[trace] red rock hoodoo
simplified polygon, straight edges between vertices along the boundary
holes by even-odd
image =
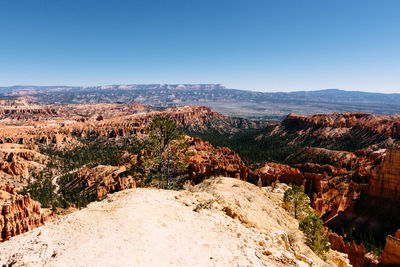
[[[40,210],[40,204],[30,198],[29,194],[22,196],[17,195],[14,189],[10,187],[1,187],[0,190],[1,209],[0,220],[0,229],[1,233],[0,242],[7,240],[12,237],[31,230],[44,224],[49,219]]]
[[[342,237],[334,233],[329,235],[329,240],[331,244],[331,248],[340,252],[345,253],[348,255],[351,264],[355,267],[377,267],[379,263],[378,261],[373,259],[371,255],[367,254],[365,247],[361,244],[362,245],[358,246],[354,243],[345,243]]]

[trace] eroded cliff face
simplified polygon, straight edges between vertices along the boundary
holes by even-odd
[[[91,196],[95,199],[102,199],[109,193],[115,192],[130,188],[136,188],[136,181],[125,171],[127,170],[125,166],[111,166],[99,165],[92,168],[84,168],[79,171],[77,177],[70,182],[64,188],[71,191],[75,191],[77,195],[85,196],[90,198]]]
[[[400,123],[399,116],[384,116],[358,112],[345,112],[343,113],[321,114],[310,116],[302,116],[291,113],[286,118],[284,122],[286,124],[305,129],[310,127],[315,128],[322,128],[317,132],[324,137],[339,137],[344,134],[349,133],[352,128],[360,128],[364,130],[366,134],[377,134],[382,135],[387,138],[389,137],[398,139],[400,136]]]
[[[374,197],[387,198],[392,200],[396,200],[400,199],[400,149],[388,148],[386,150],[386,154],[382,163],[379,169],[372,178],[370,182],[369,190],[369,194]]]
[[[303,164],[298,164],[295,168],[287,165],[274,163],[267,163],[264,167],[255,172],[264,185],[269,184],[273,184],[278,182],[282,182],[288,184],[302,186],[305,191],[310,197],[312,207],[318,212],[323,215],[326,220],[334,216],[340,211],[342,211],[351,206],[352,202],[358,195],[360,190],[360,186],[352,181],[347,182],[342,179],[342,170],[329,165],[322,165],[309,163]],[[332,174],[328,175],[328,170]]]
[[[40,125],[40,123],[46,123],[51,120],[53,124],[63,121],[78,121],[82,122],[89,121],[94,121],[101,116],[104,118],[109,118],[117,116],[134,114],[135,113],[149,110],[140,103],[124,104],[105,104],[67,105],[46,105],[42,106],[38,105],[30,105],[25,100],[15,101],[3,101],[0,104],[0,122],[7,124],[30,125],[35,124]]]
[[[0,206],[1,210],[0,219],[0,229],[1,233],[0,242],[10,239],[12,237],[31,230],[44,224],[49,218],[41,212],[39,203],[31,199],[30,195],[17,195],[15,189],[9,186],[2,186],[0,189]]]
[[[149,124],[154,116],[166,116],[174,120],[178,126],[190,131],[201,132],[233,133],[248,129],[263,127],[268,124],[261,122],[256,122],[244,119],[228,117],[201,106],[189,106],[165,109],[165,111],[150,112],[144,113],[144,106],[131,104],[133,105],[127,106],[121,106],[105,105],[102,109],[97,105],[88,107],[90,112],[86,115],[81,107],[59,107],[61,115],[52,117],[52,121],[45,118],[42,121],[36,122],[31,121],[27,124],[23,122],[18,122],[19,126],[11,125],[0,127],[0,143],[37,144],[53,145],[62,148],[70,148],[79,144],[77,138],[90,136],[94,138],[99,137],[115,138],[118,137],[125,137],[141,133]],[[82,117],[75,115],[83,113]]]
[[[324,220],[328,220],[339,212],[351,207],[362,192],[368,191],[368,184],[382,160],[384,154],[380,151],[376,152],[369,150],[360,150],[355,152],[337,151],[327,149],[311,147],[306,147],[298,150],[289,157],[289,161],[300,162],[291,166],[282,164],[267,162],[265,166],[255,171],[256,175],[261,178],[262,184],[267,185],[273,183],[277,180],[284,183],[302,186],[306,192],[310,197],[313,208],[324,216]]]
[[[28,145],[12,144],[7,143],[3,144],[0,144],[0,185],[5,185],[10,184],[14,187],[21,190],[23,186],[27,184],[27,181],[31,178],[33,172],[37,172],[43,169],[47,160],[46,156],[40,153],[38,147],[35,145]],[[20,179],[16,179],[17,176]]]
[[[351,204],[328,223],[329,226],[336,231],[340,228],[345,229],[351,228],[358,233],[367,233],[374,238],[379,246],[385,244],[382,255],[378,262],[384,264],[400,265],[399,249],[400,247],[400,232],[398,231],[394,234],[400,223],[399,201],[400,163],[400,150],[396,148],[387,148],[386,150],[382,150],[378,153],[356,153],[360,156],[369,156],[376,163],[375,168],[368,169],[368,183],[360,196],[354,200]],[[351,244],[344,244],[342,241],[338,242],[338,236],[331,236],[333,248],[348,254],[352,264],[356,266],[372,266],[364,260],[369,260],[370,256],[368,256],[358,248]],[[382,155],[377,158],[377,154]]]
[[[398,230],[394,236],[388,235],[386,238],[386,243],[381,257],[378,259],[371,254],[366,252],[364,245],[362,243],[359,247],[354,243],[344,242],[343,237],[340,236],[334,233],[329,236],[329,239],[331,244],[331,248],[340,252],[347,254],[349,258],[351,264],[355,267],[365,267],[388,266],[398,266],[400,263],[400,230]]]
[[[365,113],[333,113],[331,114],[320,114],[312,116],[302,116],[294,114],[289,114],[281,123],[269,126],[269,131],[264,134],[262,138],[287,137],[288,143],[295,144],[302,146],[309,146],[325,148],[333,150],[342,150],[354,152],[356,150],[368,148],[375,150],[382,147],[392,146],[400,141],[400,118],[398,115],[392,116],[382,116]]]
[[[388,235],[386,238],[386,244],[382,254],[382,263],[388,265],[396,266],[400,265],[400,230],[398,230],[395,234],[394,236]]]
[[[189,145],[189,152],[191,152],[191,156],[189,158],[189,164],[188,169],[189,179],[196,184],[202,182],[203,180],[212,176],[222,176],[240,179],[246,181],[249,176],[253,173],[244,163],[236,153],[228,148],[214,147],[207,142],[203,142],[200,138],[190,138]]]
[[[163,111],[143,112],[148,109],[138,103],[126,105],[115,104],[95,105],[79,105],[53,106],[57,111],[49,121],[47,114],[41,114],[40,121],[12,121],[19,126],[11,124],[0,125],[0,145],[5,148],[0,151],[0,168],[10,179],[2,179],[3,184],[11,183],[19,188],[25,184],[32,171],[38,172],[43,168],[46,161],[45,157],[38,152],[38,147],[60,150],[69,150],[82,145],[81,140],[87,138],[93,139],[101,138],[115,142],[122,138],[127,138],[143,134],[154,116],[166,116],[174,120],[179,127],[192,131],[234,132],[256,127],[261,127],[262,123],[258,123],[247,120],[225,116],[201,106],[169,108]],[[191,140],[191,149],[198,156],[191,158],[189,175],[193,181],[199,182],[213,175],[223,175],[245,179],[250,171],[233,151],[226,148],[215,148],[198,140]],[[102,198],[108,193],[134,187],[135,183],[132,177],[126,174],[126,170],[113,166],[100,166],[93,168],[84,168],[79,171],[78,177],[67,185],[68,189],[79,191],[84,195],[94,196],[98,199]],[[103,168],[118,168],[107,173],[103,172]],[[15,181],[23,181],[21,185],[16,185]],[[11,153],[10,148],[14,149]]]

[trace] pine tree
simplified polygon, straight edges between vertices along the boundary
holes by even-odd
[[[299,186],[294,185],[293,187],[285,191],[284,195],[284,199],[283,199],[285,207],[287,210],[291,211],[296,219],[305,215],[306,215],[307,212],[309,208],[310,199],[309,198],[303,191]]]
[[[306,244],[315,252],[319,255],[324,255],[324,253],[328,251],[330,247],[328,239],[325,231],[324,230],[323,222],[318,213],[310,209],[307,216],[302,219],[299,225],[300,230],[305,234],[306,238]]]
[[[153,118],[153,119],[146,131],[148,136],[144,143],[146,152],[144,156],[145,170],[147,176],[150,181],[154,180],[158,180],[160,187],[167,188],[175,188],[180,187],[186,177],[185,171],[187,167],[188,143],[183,134],[177,127],[176,123],[168,117],[158,116]]]

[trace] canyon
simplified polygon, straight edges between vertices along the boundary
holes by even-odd
[[[399,115],[385,116],[355,112],[302,116],[290,114],[280,123],[270,123],[226,116],[202,106],[191,106],[175,107],[159,110],[137,103],[127,104],[53,105],[36,107],[21,101],[12,104],[18,107],[6,107],[0,120],[0,184],[9,190],[7,199],[15,204],[2,204],[5,216],[2,233],[4,240],[41,225],[51,216],[41,214],[38,204],[27,195],[19,197],[16,192],[35,180],[32,174],[51,171],[53,176],[72,175],[62,188],[90,201],[104,199],[110,193],[138,187],[138,182],[131,171],[131,166],[140,166],[140,159],[132,152],[121,150],[117,156],[122,161],[118,164],[88,164],[65,170],[55,167],[61,154],[76,149],[86,149],[88,140],[103,142],[106,147],[120,144],[122,148],[134,137],[146,135],[146,128],[154,116],[167,116],[188,134],[189,153],[187,175],[191,185],[200,184],[210,177],[221,176],[234,178],[263,186],[274,188],[281,183],[301,186],[310,197],[312,207],[321,214],[327,225],[337,231],[330,236],[332,248],[349,255],[350,263],[356,266],[375,266],[379,264],[395,264],[400,262],[397,252],[399,237],[396,231],[400,225],[400,215],[396,210],[400,187],[400,151],[399,147],[400,133],[400,119]],[[226,136],[226,140],[234,140],[235,136],[250,133],[251,140],[262,149],[268,140],[278,143],[283,151],[290,147],[283,160],[265,161],[260,165],[252,165],[240,156],[242,152],[194,137],[199,133]],[[339,232],[341,225],[358,225],[361,219],[376,225],[378,230],[371,231],[382,238],[385,245],[380,258],[368,253],[364,245],[349,243]],[[389,214],[393,217],[392,225],[385,225],[382,221]],[[384,203],[386,208],[378,212],[380,216],[371,216]],[[46,167],[53,161],[52,170]]]

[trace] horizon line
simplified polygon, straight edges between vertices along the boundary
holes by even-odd
[[[226,89],[247,91],[265,93],[285,93],[308,92],[313,92],[334,90],[348,92],[353,92],[379,94],[385,94],[390,95],[394,94],[396,95],[400,93],[390,92],[366,91],[350,89],[351,90],[336,88],[327,88],[306,90],[302,89],[303,90],[296,90],[284,91],[280,90],[262,91],[258,89],[247,89],[233,88],[229,88],[221,83],[120,83],[120,84],[116,83],[114,84],[110,84],[88,85],[28,85],[15,84],[13,85],[5,85],[7,86],[0,85],[0,88],[23,87],[67,87],[74,88],[72,87],[83,88],[89,88],[105,86],[118,86],[141,85],[218,85]]]

